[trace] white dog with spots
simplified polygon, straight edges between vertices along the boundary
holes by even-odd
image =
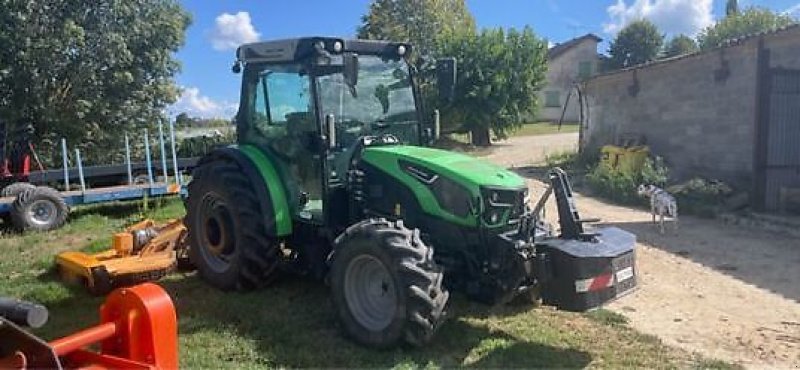
[[[659,220],[660,232],[663,234],[665,230],[664,221],[666,216],[672,217],[675,229],[677,230],[678,226],[678,208],[676,199],[666,191],[654,185],[639,185],[637,193],[641,196],[647,196],[650,200],[651,212],[653,220],[653,223],[656,223],[656,216],[659,215]]]

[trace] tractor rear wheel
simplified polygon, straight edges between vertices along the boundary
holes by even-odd
[[[12,205],[11,220],[15,228],[19,230],[47,231],[59,228],[66,222],[69,212],[69,208],[58,191],[49,187],[36,187],[24,191],[18,194]]]
[[[187,214],[184,222],[188,230],[189,256],[191,263],[196,266],[201,276],[212,285],[223,290],[248,290],[264,285],[273,279],[277,273],[279,244],[264,233],[263,221],[271,215],[264,215],[261,210],[258,199],[249,179],[243,175],[243,171],[232,161],[217,160],[200,165],[194,170],[192,181],[188,184]]]
[[[334,303],[347,334],[361,344],[378,348],[392,347],[404,340],[410,344],[418,346],[429,341],[444,319],[444,311],[449,295],[442,286],[443,274],[441,268],[435,264],[432,257],[433,249],[424,244],[419,236],[419,231],[406,228],[401,221],[394,222],[383,219],[370,219],[351,226],[335,240],[332,257],[331,281]]]

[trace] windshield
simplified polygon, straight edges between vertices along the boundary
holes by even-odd
[[[384,60],[377,56],[359,56],[359,71],[357,84],[353,90],[345,84],[343,75],[339,72],[318,77],[320,103],[323,114],[333,114],[336,124],[339,144],[343,147],[350,147],[360,136],[371,135],[393,134],[406,144],[418,144],[419,138],[416,110],[413,92],[410,81],[408,65],[402,60]],[[342,64],[342,56],[335,56],[332,61],[333,65]]]

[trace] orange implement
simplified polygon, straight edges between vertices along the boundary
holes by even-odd
[[[108,250],[94,254],[72,251],[60,253],[56,258],[56,263],[63,281],[84,283],[92,293],[100,295],[106,294],[115,287],[131,285],[147,281],[157,280],[175,269],[177,265],[177,253],[183,251],[185,247],[186,229],[181,220],[173,220],[163,225],[157,225],[153,220],[144,220],[127,228],[124,232],[117,233],[112,236],[112,247]]]
[[[46,343],[20,329],[15,325],[0,318],[0,348],[10,349],[8,357],[0,358],[0,368],[6,369],[51,368],[80,369],[178,369],[177,319],[173,303],[168,294],[160,286],[150,283],[146,283],[134,287],[117,289],[109,295],[100,310],[100,324],[71,335]],[[87,349],[97,343],[101,344],[97,352]]]

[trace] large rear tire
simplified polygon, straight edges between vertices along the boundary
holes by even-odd
[[[262,214],[258,199],[250,181],[259,181],[259,179],[248,179],[234,162],[221,159],[202,164],[194,170],[192,181],[188,184],[187,212],[185,223],[188,230],[189,256],[191,263],[196,266],[202,278],[217,288],[224,290],[250,290],[264,285],[272,280],[277,274],[279,245],[276,240],[267,236],[264,231],[264,222],[269,215]]]
[[[444,310],[450,294],[442,287],[443,274],[441,268],[434,263],[432,256],[433,250],[421,241],[419,231],[406,228],[401,221],[394,222],[383,219],[369,219],[351,226],[336,239],[332,257],[331,283],[334,302],[346,333],[362,345],[378,348],[388,348],[398,345],[402,341],[418,346],[428,343],[444,319]]]
[[[12,225],[19,230],[47,231],[59,228],[65,224],[69,213],[69,208],[58,191],[49,187],[36,187],[24,191],[18,194],[12,205],[11,216]]]

